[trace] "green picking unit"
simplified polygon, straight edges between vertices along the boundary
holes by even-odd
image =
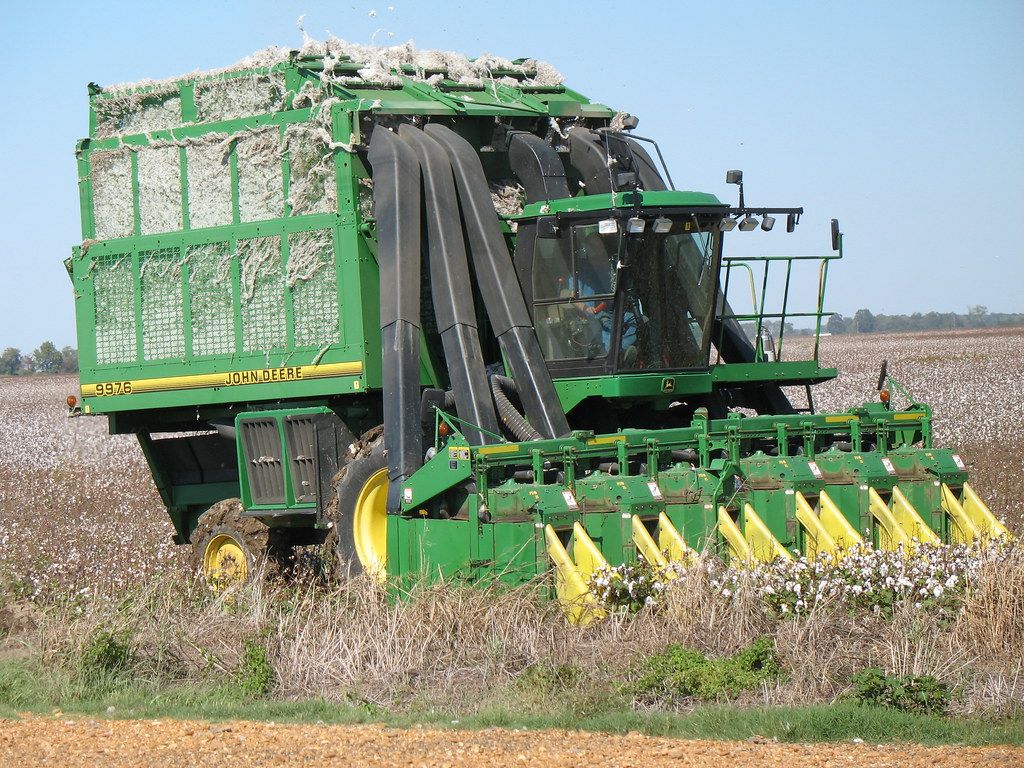
[[[642,558],[660,564],[709,547],[739,561],[842,552],[864,537],[885,548],[920,540],[967,541],[1004,532],[971,488],[958,455],[932,446],[930,410],[924,403],[894,411],[880,379],[881,400],[837,414],[814,413],[811,386],[837,376],[817,361],[828,265],[842,254],[842,236],[833,220],[833,252],[817,258],[723,256],[723,241],[730,230],[771,229],[779,216],[792,231],[802,210],[747,207],[738,170],[726,179],[741,186],[738,207],[701,192],[675,190],[656,143],[635,134],[636,119],[585,99],[543,62],[352,46],[334,40],[297,51],[267,51],[232,69],[134,86],[90,87],[89,137],[77,145],[83,240],[68,262],[76,308],[81,370],[81,413],[107,415],[112,433],[136,433],[177,533],[210,578],[245,576],[258,558],[278,558],[292,546],[326,542],[340,566],[390,578],[522,582],[554,572],[553,586],[574,617],[583,619],[588,577],[597,568]],[[783,356],[786,322],[798,317],[815,326],[806,360]],[[790,276],[803,268],[817,269],[817,295],[798,312],[789,305]],[[783,295],[765,305],[769,272],[786,277]],[[749,280],[754,306],[746,314],[733,311]],[[810,408],[795,408],[787,394],[803,387]]]

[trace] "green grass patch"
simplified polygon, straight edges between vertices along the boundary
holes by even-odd
[[[951,698],[949,686],[928,675],[920,676],[898,676],[888,674],[879,668],[868,668],[854,674],[851,679],[853,689],[851,698],[862,703],[906,711],[928,714],[943,714],[949,705]]]
[[[35,668],[24,662],[0,662],[0,717],[13,718],[24,712],[48,714],[58,707],[65,716],[137,719],[171,718],[214,721],[243,720],[314,724],[346,724],[379,723],[406,728],[418,724],[441,728],[475,728],[498,727],[529,729],[555,728],[612,733],[639,732],[654,736],[741,741],[756,736],[787,742],[837,742],[859,738],[868,743],[897,743],[985,745],[998,744],[1024,745],[1024,719],[993,720],[929,715],[852,702],[800,707],[742,707],[705,704],[685,713],[633,711],[623,698],[588,715],[569,701],[559,706],[548,701],[548,709],[527,711],[516,702],[514,688],[503,702],[468,714],[421,706],[407,710],[387,710],[363,704],[342,704],[316,700],[287,701],[273,698],[256,698],[233,679],[220,686],[158,685],[141,681],[112,688],[104,676],[91,687],[72,677]],[[574,674],[558,668],[553,674],[537,672],[544,684],[577,683]]]
[[[644,660],[637,671],[637,676],[627,689],[630,694],[642,700],[673,700],[695,698],[707,701],[719,701],[734,698],[744,691],[756,689],[762,684],[776,680],[781,673],[771,637],[760,637],[749,646],[730,657],[710,659],[697,651],[674,644]]]

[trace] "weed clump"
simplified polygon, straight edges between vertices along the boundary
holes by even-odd
[[[84,682],[91,685],[114,682],[129,675],[135,666],[136,656],[129,634],[123,631],[114,631],[101,629],[96,631],[83,648],[78,661],[78,677]]]
[[[868,668],[854,674],[850,679],[853,686],[852,698],[860,703],[908,712],[937,715],[944,714],[950,703],[951,697],[949,686],[930,675],[911,675],[901,676],[891,675],[879,668]]]
[[[269,694],[273,687],[274,679],[274,672],[265,646],[253,640],[246,640],[235,675],[239,690],[246,698],[261,698]]]
[[[694,698],[706,701],[718,701],[732,699],[744,691],[753,690],[780,677],[780,667],[772,638],[763,635],[747,647],[730,657],[710,659],[698,651],[675,644],[641,662],[639,675],[628,687],[628,692],[637,699],[646,700],[685,699]]]

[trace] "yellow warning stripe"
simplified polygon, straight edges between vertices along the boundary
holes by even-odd
[[[477,454],[487,455],[514,452],[519,451],[521,447],[517,444],[503,444],[487,446],[477,449]]]
[[[587,445],[603,445],[626,441],[626,435],[611,435],[609,436],[597,437],[586,440]]]
[[[81,384],[82,397],[99,397],[206,388],[212,388],[298,381],[338,376],[356,376],[362,373],[361,361],[295,366],[203,374]]]

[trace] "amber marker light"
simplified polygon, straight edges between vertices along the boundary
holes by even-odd
[[[69,409],[74,409],[77,404],[77,397],[74,395],[68,395],[66,399],[66,403]]]
[[[879,399],[883,404],[888,405],[891,397],[889,389],[881,389],[879,392]]]
[[[438,427],[438,434],[442,437],[448,437],[451,433],[451,428],[447,422],[442,421]]]

